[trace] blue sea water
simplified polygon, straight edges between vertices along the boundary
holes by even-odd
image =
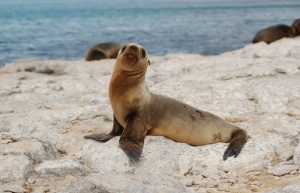
[[[164,55],[168,53],[198,53],[204,55],[214,55],[240,48],[250,43],[256,32],[263,28],[280,23],[290,25],[295,19],[300,18],[300,0],[192,0],[112,0],[108,1],[98,0],[16,0],[0,0],[0,66],[13,61],[26,58],[55,59],[74,60],[84,58],[86,51],[94,44],[111,41],[122,44],[136,42],[145,47],[149,54],[156,55]]]

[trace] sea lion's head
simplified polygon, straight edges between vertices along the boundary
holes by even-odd
[[[295,19],[292,25],[292,27],[293,35],[296,36],[300,35],[300,19],[297,19],[296,21]]]
[[[145,49],[140,45],[136,43],[132,43],[128,44],[125,44],[120,50],[117,57],[116,64],[119,69],[123,71],[132,72],[142,71],[146,71],[148,65],[150,65],[150,62],[148,58],[148,55]]]

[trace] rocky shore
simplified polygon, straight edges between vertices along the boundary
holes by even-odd
[[[164,137],[147,136],[145,142],[141,161],[137,164],[131,163],[118,144],[119,136],[104,143],[84,139],[83,136],[92,133],[109,132],[112,127],[112,111],[108,97],[108,85],[115,60],[113,59],[90,62],[80,61],[47,61],[35,59],[28,59],[7,64],[0,69],[0,192],[33,193],[49,192],[56,193],[145,192],[204,192],[262,192],[277,193],[300,192],[300,71],[300,38],[293,39],[282,39],[269,45],[261,43],[249,45],[242,49],[215,56],[209,56],[178,54],[162,56],[150,56],[151,64],[146,75],[146,80],[150,89],[154,93],[166,95],[201,109],[215,114],[245,129],[251,137],[238,157],[223,161],[222,156],[228,144],[220,143],[201,146],[192,146],[182,143],[178,143]]]

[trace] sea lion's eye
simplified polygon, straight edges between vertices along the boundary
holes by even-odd
[[[122,48],[121,53],[123,53],[127,47],[125,44]]]
[[[146,51],[143,49],[141,50],[142,54],[142,58],[145,58],[146,54]]]

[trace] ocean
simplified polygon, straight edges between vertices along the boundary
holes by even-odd
[[[108,1],[96,0],[21,0],[0,0],[0,65],[22,59],[29,58],[72,60],[83,59],[87,50],[94,44],[105,42],[114,42],[122,44],[136,42],[140,44],[152,55],[164,55],[170,53],[196,53],[204,55],[214,55],[241,48],[250,43],[257,31],[272,25],[281,24],[291,25],[294,19],[300,18],[300,0],[294,0],[197,0],[112,0]]]

